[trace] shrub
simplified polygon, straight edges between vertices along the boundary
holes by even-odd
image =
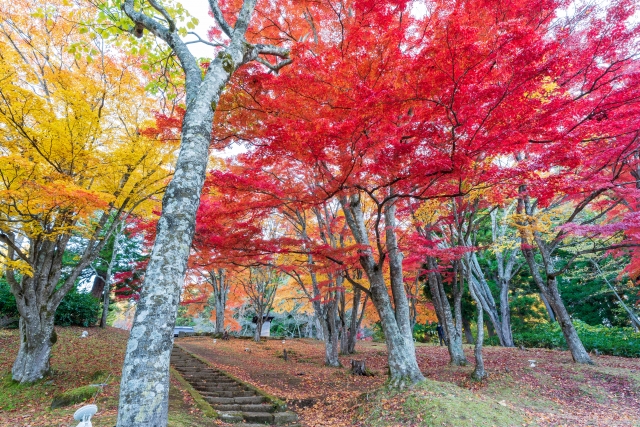
[[[437,322],[427,322],[426,324],[422,324],[416,323],[413,329],[413,337],[415,341],[422,343],[427,343],[433,340],[437,340]]]
[[[98,320],[98,316],[101,308],[99,300],[95,298],[89,293],[81,293],[74,289],[62,298],[62,300],[55,314],[55,323],[60,326],[82,326],[86,327],[94,325]]]
[[[55,314],[55,324],[61,326],[82,326],[87,327],[93,325],[97,322],[101,307],[99,300],[95,298],[89,293],[82,293],[77,291],[77,289],[72,289],[62,300]],[[19,318],[19,314],[17,308],[15,298],[10,291],[9,286],[4,280],[0,279],[0,318],[4,317],[9,318]]]
[[[0,277],[0,327],[3,327],[17,325],[18,312],[15,299],[11,292],[8,284]]]
[[[384,342],[385,340],[385,335],[380,322],[379,320],[378,322],[374,323],[372,329],[373,333],[372,334],[372,340],[375,342]]]
[[[627,357],[640,357],[640,333],[634,332],[631,328],[609,327],[602,325],[592,326],[578,320],[574,320],[574,324],[581,340],[587,351],[597,350],[602,354]],[[550,348],[558,348],[567,349],[566,342],[558,323],[538,323],[540,324],[529,325],[521,330],[514,331],[514,340],[517,345],[527,347]]]

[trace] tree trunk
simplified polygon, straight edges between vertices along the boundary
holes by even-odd
[[[29,314],[20,317],[19,322],[20,339],[21,339],[19,351],[12,368],[12,379],[23,384],[32,383],[41,379],[50,372],[50,365],[49,361],[51,353],[52,347],[58,339],[54,327],[54,313],[47,313],[40,315],[37,306],[30,306]]]
[[[483,310],[474,285],[470,281],[470,292],[477,306],[477,338],[474,350],[475,364],[474,370],[472,374],[472,378],[479,381],[483,379],[487,376],[484,366],[482,351],[484,335],[483,314]]]
[[[111,283],[113,267],[116,261],[120,241],[125,225],[123,222],[117,229],[117,231],[114,236],[114,242],[111,255],[106,273],[104,278],[103,301],[103,308],[99,327],[103,328],[106,327],[107,318],[110,300]]]
[[[224,331],[224,320],[225,308],[221,301],[216,296],[215,309],[216,316],[215,327],[215,332],[218,333],[223,333]]]
[[[369,240],[359,195],[353,195],[348,200],[345,196],[340,200],[346,220],[357,243],[363,247],[359,252],[359,261],[367,277],[370,287],[371,299],[378,313],[385,338],[388,354],[388,360],[391,386],[403,387],[424,380],[416,359],[415,348],[409,324],[409,312],[407,299],[401,275],[401,254],[398,249],[395,240],[395,208],[389,207],[385,208],[384,217],[387,238],[386,242],[388,250],[392,293],[394,300],[394,305],[392,305],[383,272],[374,257]]]
[[[314,325],[316,337],[316,339],[323,341],[324,341],[324,334],[323,330],[322,323],[319,317],[316,316],[314,319]]]
[[[354,354],[356,350],[357,336],[360,329],[368,299],[366,295],[361,308],[360,307],[360,303],[361,295],[362,291],[358,288],[354,286],[353,292],[354,292],[351,318],[349,334],[348,349],[348,354]]]
[[[552,308],[556,315],[569,349],[572,355],[573,359],[576,363],[593,364],[593,363],[580,339],[563,302],[560,296],[557,286],[557,282],[554,278],[547,280],[547,286],[548,292],[546,296]]]
[[[556,318],[555,313],[547,298],[542,291],[539,295],[544,304],[550,320],[552,323],[556,322]]]
[[[365,376],[367,375],[365,360],[356,360],[352,359],[351,362],[351,371],[352,375]]]
[[[504,341],[503,344],[506,347],[514,347],[513,335],[511,327],[511,321],[509,301],[509,284],[502,281],[500,282],[504,282],[499,284],[500,288],[500,302],[501,324],[501,333]]]
[[[228,280],[224,269],[209,269],[207,279],[212,286],[213,290],[213,295],[215,303],[215,314],[216,318],[215,323],[215,333],[224,333],[224,326],[225,312],[229,289]]]
[[[348,354],[349,334],[349,328],[347,325],[346,297],[344,291],[340,291],[339,294],[338,313],[337,311],[340,326],[339,327],[339,334],[340,354]]]
[[[543,280],[540,272],[534,258],[534,254],[532,250],[528,248],[523,248],[522,250],[535,282],[540,291],[541,298],[549,304],[549,314],[554,313],[558,321],[574,361],[578,363],[593,364],[579,337],[558,291],[556,278],[547,273],[546,284]]]
[[[396,322],[386,289],[380,289],[380,287],[372,285],[371,289],[373,302],[379,315],[388,351],[388,361],[390,373],[390,384],[393,386],[403,387],[424,380],[424,378],[418,366],[415,354],[415,349],[413,341],[400,332]]]
[[[337,322],[335,310],[333,307],[324,307],[327,311],[326,315],[323,317],[323,321],[320,322],[322,326],[325,346],[325,365],[333,367],[340,367],[341,365],[339,358],[339,335],[337,327]],[[333,301],[330,305],[336,304],[335,301]]]
[[[260,342],[261,338],[261,331],[263,324],[262,320],[262,316],[260,316],[257,321],[253,339],[256,342]]]
[[[467,344],[474,344],[475,342],[474,338],[471,331],[471,328],[469,320],[465,317],[463,317],[463,328]]]
[[[205,176],[208,158],[213,116],[212,104],[217,103],[221,90],[230,76],[225,72],[216,83],[218,87],[214,96],[203,94],[196,99],[189,99],[183,123],[181,146],[174,175],[163,198],[162,213],[157,225],[156,238],[145,276],[143,287],[129,339],[122,374],[117,427],[166,427],[168,418],[169,360],[173,342],[173,333],[187,261],[195,227],[195,220]],[[220,56],[211,63],[209,72],[219,73],[223,70]]]
[[[440,323],[443,327],[445,336],[445,340],[450,357],[450,364],[456,366],[464,366],[468,363],[463,351],[462,340],[462,335],[458,331],[454,324],[453,315],[444,287],[441,276],[437,270],[438,268],[436,260],[432,257],[427,257],[427,265],[429,270],[428,281],[435,309]]]
[[[110,284],[105,286],[103,297],[103,304],[102,313],[99,325],[101,328],[105,328],[107,323],[107,318],[109,309],[110,301],[110,291],[111,287]]]
[[[499,314],[495,301],[475,253],[470,253],[465,255],[465,267],[470,273],[468,274],[469,280],[469,287],[473,286],[478,299],[489,320],[487,324],[488,329],[498,336],[500,345],[505,346],[513,346],[512,340],[507,339],[503,334],[503,320]],[[508,296],[508,281],[499,279],[501,298],[503,291],[507,292],[506,296]],[[504,269],[499,266],[497,274],[504,273]],[[507,299],[507,318],[508,316],[508,297]],[[497,257],[500,264],[502,257]],[[467,244],[471,247],[471,241]]]
[[[96,271],[96,275],[94,278],[91,291],[91,294],[94,298],[99,299],[103,296],[105,284],[105,280],[106,272],[102,272]]]

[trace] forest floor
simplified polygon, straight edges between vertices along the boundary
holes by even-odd
[[[79,422],[73,420],[73,413],[80,407],[90,403],[95,403],[100,411],[92,418],[93,427],[113,427],[116,423],[117,406],[121,371],[128,336],[128,332],[114,328],[101,329],[96,327],[90,328],[68,327],[56,328],[58,340],[53,349],[51,361],[53,375],[31,386],[22,386],[11,381],[11,366],[19,348],[19,336],[17,330],[0,329],[0,427],[75,427]],[[169,427],[201,427],[223,424],[204,417],[191,397],[176,379],[172,378],[170,392]],[[53,396],[71,389],[92,384],[98,382],[106,384],[96,397],[83,403],[56,409],[50,409]],[[80,338],[82,330],[88,330],[89,338]]]
[[[299,414],[302,425],[306,427],[333,426],[501,426],[640,426],[640,360],[606,356],[593,357],[596,366],[575,365],[567,351],[536,349],[525,350],[488,347],[484,350],[485,364],[489,377],[480,383],[468,379],[473,369],[473,346],[464,345],[470,365],[465,367],[449,367],[446,347],[418,343],[417,352],[419,365],[428,381],[422,385],[401,393],[380,389],[386,380],[387,361],[385,343],[358,342],[356,355],[340,357],[344,368],[325,368],[322,343],[314,340],[269,340],[258,343],[245,339],[218,340],[202,337],[190,337],[177,340],[178,345],[210,361],[213,365],[286,400],[290,408]],[[366,366],[377,374],[372,377],[357,377],[349,374],[350,359],[366,360]],[[283,351],[286,347],[289,361],[283,360]],[[531,368],[529,360],[535,360],[536,367]]]
[[[210,361],[213,365],[286,400],[290,408],[298,413],[303,427],[342,426],[390,427],[395,426],[592,426],[640,426],[640,362],[636,359],[603,356],[595,357],[596,366],[580,366],[573,364],[569,352],[538,349],[523,350],[487,347],[484,354],[489,378],[480,383],[468,379],[473,367],[449,367],[446,347],[418,344],[417,353],[420,366],[428,381],[407,391],[399,392],[382,388],[386,379],[386,351],[384,343],[358,342],[356,355],[340,357],[344,368],[323,367],[323,344],[314,340],[269,340],[258,343],[246,339],[216,340],[207,337],[177,338],[176,344]],[[59,337],[52,356],[53,375],[32,386],[20,386],[10,381],[10,368],[18,349],[18,335],[16,330],[0,330],[0,427],[76,426],[71,417],[78,407],[89,402],[59,409],[49,409],[53,396],[69,389],[94,383],[98,376],[107,384],[95,399],[100,411],[92,420],[95,427],[111,427],[115,425],[121,367],[128,333],[115,329],[88,328],[89,338],[80,338],[83,328],[58,328]],[[189,394],[173,378],[170,396],[170,427],[199,427],[223,424],[219,421],[204,417]],[[366,360],[366,366],[376,374],[371,377],[356,377],[349,374],[350,359]],[[464,346],[469,361],[473,362],[471,346]],[[536,367],[531,368],[529,360],[536,360]],[[289,360],[282,358],[286,347]]]

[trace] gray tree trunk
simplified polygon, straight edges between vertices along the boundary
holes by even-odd
[[[540,291],[543,300],[546,300],[550,307],[560,325],[568,347],[572,355],[573,359],[576,363],[593,364],[593,363],[580,339],[562,300],[557,285],[557,281],[550,249],[534,231],[533,238],[545,262],[545,272],[546,280],[543,278],[539,267],[535,260],[535,255],[529,240],[529,236],[523,235],[522,240],[524,244],[521,249],[530,270],[533,278]],[[519,213],[525,213],[532,216],[532,208],[525,196],[524,197],[519,200],[518,207]]]
[[[121,382],[117,427],[163,427],[167,426],[169,382],[169,360],[173,342],[173,333],[179,300],[195,226],[196,212],[198,208],[207,166],[213,121],[214,108],[232,74],[239,66],[256,58],[261,53],[286,56],[287,52],[278,48],[247,43],[244,35],[251,19],[256,0],[245,0],[233,28],[227,23],[216,1],[210,0],[209,4],[218,24],[230,41],[210,64],[204,78],[198,63],[180,38],[175,23],[167,11],[156,1],[149,2],[165,19],[169,26],[163,26],[162,21],[134,9],[134,0],[125,0],[122,6],[128,17],[168,44],[177,57],[185,74],[186,108],[181,135],[181,144],[174,175],[163,198],[162,213],[157,225],[156,238],[146,272],[142,292],[127,347]]]
[[[548,299],[543,292],[539,293],[540,298],[545,306],[545,308],[549,317],[550,322],[552,323],[556,322],[556,316],[554,311],[548,300]]]
[[[477,294],[477,290],[472,281],[469,281],[470,294],[476,303],[477,315],[477,337],[474,350],[475,364],[474,370],[472,374],[472,378],[479,381],[483,379],[487,376],[484,366],[482,351],[484,335],[483,314],[483,309]]]
[[[28,255],[20,254],[21,258],[27,260],[33,269],[33,276],[23,275],[18,282],[13,270],[7,268],[5,276],[16,299],[16,304],[20,317],[20,348],[12,369],[12,380],[25,384],[36,381],[44,377],[50,370],[49,359],[53,345],[56,341],[54,329],[55,312],[64,296],[73,288],[79,275],[90,263],[104,245],[113,228],[108,228],[105,239],[97,242],[97,237],[89,241],[80,260],[73,268],[62,284],[60,285],[62,270],[63,256],[71,235],[59,235],[56,239],[40,238],[31,240]],[[9,259],[15,259],[17,251],[10,246],[7,254]],[[106,213],[99,221],[98,230],[102,230],[107,220]],[[5,240],[10,237],[3,234]]]
[[[465,317],[463,317],[463,328],[467,344],[474,344],[475,342],[471,329],[470,321]]]
[[[229,291],[229,283],[224,269],[212,269],[207,272],[207,280],[213,289],[214,304],[216,318],[215,323],[215,333],[224,333],[224,325],[226,305]]]
[[[342,275],[328,274],[329,280],[333,282],[332,288],[337,290],[327,292],[323,292],[318,282],[315,266],[315,262],[310,250],[313,244],[307,232],[307,218],[306,213],[298,209],[283,212],[297,225],[297,233],[304,243],[302,249],[307,252],[307,260],[304,272],[311,277],[311,290],[305,283],[297,272],[287,271],[288,275],[295,280],[310,302],[320,325],[319,331],[322,331],[322,336],[325,346],[325,362],[327,366],[337,367],[341,366],[339,359],[339,352],[346,344],[346,324],[344,292],[336,289],[342,289],[344,279]],[[336,249],[343,239],[338,239],[331,225],[335,218],[326,205],[321,208],[316,206],[312,209],[316,218],[320,239],[326,244]]]
[[[215,333],[224,333],[224,327],[225,305],[223,301],[221,301],[216,295],[215,310],[216,315],[215,328]]]
[[[319,340],[324,341],[324,334],[323,329],[320,318],[316,315],[314,318],[315,338]]]
[[[339,294],[338,312],[339,326],[339,336],[340,354],[349,354],[348,350],[349,338],[349,331],[347,314],[346,305],[346,296],[344,291],[340,291]]]
[[[350,331],[348,339],[348,354],[354,354],[356,351],[357,336],[360,329],[365,312],[366,305],[368,301],[368,295],[366,295],[360,309],[361,291],[359,288],[354,287],[354,293],[350,327]]]
[[[560,296],[555,278],[549,278],[547,281],[547,291],[546,296],[553,310],[556,315],[569,349],[575,362],[587,364],[593,364],[593,363],[582,343],[572,322],[571,318]]]
[[[110,285],[105,285],[103,292],[102,311],[101,318],[99,323],[99,327],[105,328],[107,324],[107,318],[109,309],[110,301],[110,293],[111,289]]]
[[[445,335],[445,340],[450,357],[450,364],[456,366],[464,366],[468,363],[463,350],[462,335],[456,327],[454,323],[454,319],[450,304],[445,291],[443,281],[441,275],[437,272],[438,267],[437,262],[434,257],[427,257],[427,265],[429,270],[428,281],[434,304],[440,323],[443,327]]]
[[[508,300],[509,282],[504,276],[503,268],[501,268],[501,256],[497,256],[499,265],[498,282],[500,289],[500,297],[502,301],[499,314],[494,298],[479,263],[475,252],[466,254],[464,259],[465,263],[465,269],[471,272],[468,276],[470,281],[470,286],[473,285],[476,291],[476,296],[490,321],[487,325],[498,337],[501,346],[512,347],[514,346],[511,330],[510,321],[510,313]],[[468,246],[472,246],[470,241]]]
[[[513,277],[520,268],[516,266],[519,249],[515,244],[511,250],[496,250],[495,253],[497,264],[497,276],[496,280],[499,290],[500,311],[499,322],[495,323],[495,327],[499,332],[499,336],[501,340],[501,345],[508,347],[516,346],[513,339],[509,301],[509,293],[510,283]],[[498,209],[494,209],[490,214],[492,230],[492,241],[495,243],[503,242],[509,238],[509,222],[507,219],[512,211],[515,207],[517,203],[513,203],[501,211],[503,212],[502,218],[498,218]],[[511,239],[518,241],[517,236],[511,236]]]
[[[384,215],[390,270],[392,293],[395,305],[395,309],[391,302],[381,265],[376,262],[370,245],[359,195],[356,194],[347,199],[346,196],[340,199],[347,223],[356,242],[364,248],[359,250],[360,262],[370,285],[369,289],[372,301],[378,313],[385,338],[388,354],[388,360],[390,375],[390,382],[392,386],[403,387],[424,380],[417,363],[414,344],[410,328],[409,312],[407,299],[401,275],[401,254],[395,241],[395,207],[386,207]],[[377,242],[380,249],[382,243]]]
[[[124,229],[125,223],[123,222],[118,228],[114,238],[114,243],[106,274],[104,278],[103,301],[103,308],[101,318],[99,325],[102,329],[106,327],[108,313],[110,300],[111,286],[112,273],[116,260],[121,236]]]
[[[500,289],[500,304],[501,326],[501,334],[503,338],[504,342],[504,346],[511,347],[515,347],[511,325],[511,315],[509,303],[509,283],[499,283]]]
[[[19,328],[21,339],[19,351],[12,367],[12,379],[21,383],[32,383],[41,379],[50,372],[50,365],[49,361],[51,353],[52,347],[58,339],[54,329],[54,313],[49,313],[45,312],[38,316],[37,313],[30,313],[26,316],[21,316],[19,320]]]
[[[325,307],[327,311],[320,322],[322,326],[325,348],[325,363],[327,366],[338,367],[342,366],[339,360],[339,340],[338,321],[335,308],[335,301],[328,303],[332,306]]]
[[[261,332],[263,324],[262,317],[261,313],[257,318],[256,328],[255,329],[253,339],[256,342],[260,342],[261,338]]]

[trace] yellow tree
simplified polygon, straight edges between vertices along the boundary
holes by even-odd
[[[155,196],[162,192],[170,173],[168,165],[173,159],[175,147],[159,142],[140,131],[153,125],[148,118],[155,103],[140,88],[145,86],[134,59],[122,58],[115,52],[107,54],[100,40],[93,39],[78,26],[83,11],[62,1],[44,3],[32,0],[17,0],[0,5],[0,125],[0,259],[20,313],[21,347],[12,369],[13,380],[23,383],[35,382],[48,372],[51,347],[57,340],[53,325],[55,312],[64,295],[72,289],[80,273],[94,259],[118,224],[132,214],[148,211],[156,202]],[[72,245],[76,254],[71,260],[62,259]]]

